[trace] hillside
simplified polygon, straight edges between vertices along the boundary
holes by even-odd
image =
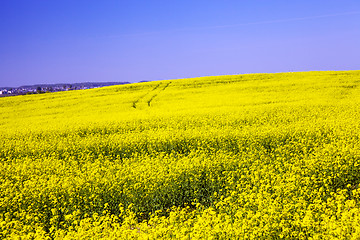
[[[0,88],[0,97],[6,97],[22,95],[26,95],[40,93],[46,93],[64,91],[73,90],[88,89],[109,86],[127,84],[129,84],[129,82],[83,82],[81,83],[76,83],[68,84],[70,83],[50,84],[25,85],[24,86],[16,87],[4,87]]]
[[[148,82],[74,91],[0,98],[0,238],[12,239],[21,235],[28,238],[81,239],[92,237],[96,239],[162,239],[167,238],[200,239],[304,239],[360,239],[360,107],[360,71],[330,71],[320,72],[234,75]]]

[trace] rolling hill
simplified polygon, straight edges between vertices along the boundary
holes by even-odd
[[[326,71],[318,72],[232,75],[148,82],[106,87],[94,89],[0,98],[0,238],[50,239],[170,239],[355,239],[360,238],[360,107],[360,71]]]

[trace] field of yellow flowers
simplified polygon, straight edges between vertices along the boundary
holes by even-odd
[[[108,87],[96,89],[0,98],[0,239],[360,239],[360,71],[329,71],[324,72],[252,74],[159,81]]]

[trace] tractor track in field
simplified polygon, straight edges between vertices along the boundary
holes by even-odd
[[[157,84],[159,85],[156,85],[153,89],[139,97],[137,100],[133,101],[133,105],[132,106],[133,108],[137,108],[137,104],[144,98],[149,94],[157,89],[161,84]]]
[[[160,83],[157,85],[152,89],[146,93],[139,97],[139,98],[132,102],[132,107],[136,109],[138,108],[139,104],[146,103],[149,108],[151,106],[151,102],[162,92],[172,83],[170,82],[166,84],[162,84]],[[148,100],[144,100],[148,97],[149,97]],[[162,86],[164,87],[161,87]]]
[[[160,88],[160,91],[155,94],[147,101],[148,107],[152,106],[151,105],[151,102],[162,92],[172,83],[170,81],[169,83],[165,85],[161,90]]]

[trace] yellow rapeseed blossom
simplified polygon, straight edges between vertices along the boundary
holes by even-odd
[[[320,72],[236,75],[140,83],[86,90],[0,98],[0,239],[360,239],[360,107],[360,71],[334,72]]]

